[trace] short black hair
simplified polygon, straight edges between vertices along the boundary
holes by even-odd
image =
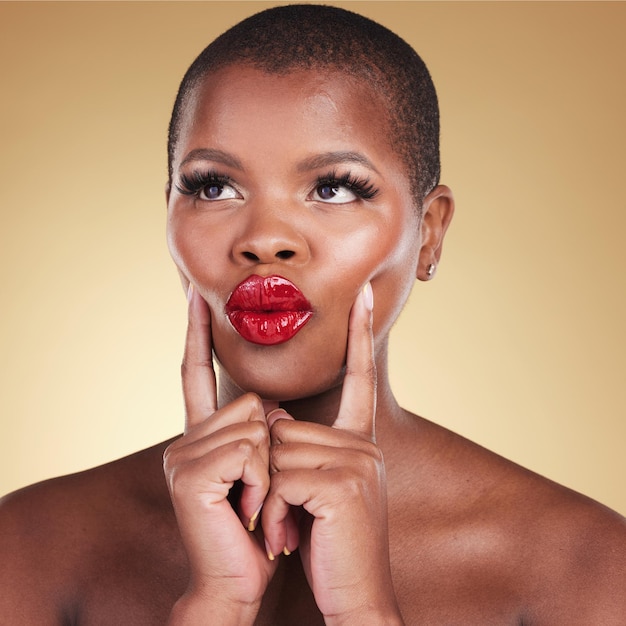
[[[343,72],[370,85],[386,105],[391,144],[406,166],[417,208],[421,208],[423,198],[439,182],[440,172],[439,139],[439,111],[436,91],[424,62],[409,44],[387,28],[361,15],[337,7],[307,4],[278,6],[255,14],[232,27],[206,47],[188,69],[180,85],[171,116],[168,137],[168,169],[170,181],[173,175],[173,159],[180,131],[182,113],[195,89],[208,74],[229,65],[242,64],[273,74],[287,74],[292,71],[314,69],[328,69]]]

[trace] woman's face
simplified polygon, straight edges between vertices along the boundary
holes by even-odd
[[[244,66],[230,66],[208,75],[184,112],[173,168],[172,186],[168,200],[168,244],[184,281],[191,281],[210,306],[214,351],[226,375],[243,390],[258,392],[263,398],[285,400],[312,396],[339,385],[343,375],[349,312],[360,289],[370,280],[374,291],[375,344],[378,356],[385,348],[388,331],[402,308],[415,278],[420,247],[420,224],[405,171],[390,146],[384,112],[374,92],[339,72],[301,71],[275,76]],[[281,295],[259,297],[268,276],[280,277],[295,285],[307,302],[295,296],[291,286],[276,291],[286,295],[287,304],[277,304]],[[269,310],[285,306],[297,312]],[[232,310],[239,308],[257,308],[251,312]]]

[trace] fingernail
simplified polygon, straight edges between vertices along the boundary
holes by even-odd
[[[193,283],[190,282],[188,287],[187,296],[188,302],[190,302],[193,295]]]
[[[271,549],[267,540],[268,539],[265,539],[265,543],[266,551],[268,558],[270,561],[274,561],[275,559],[275,557],[271,550]]]
[[[259,515],[263,505],[261,504],[255,512],[250,519],[247,527],[248,531],[252,532],[255,530],[257,521]]]
[[[283,549],[283,554],[286,556],[288,556],[292,553],[287,549],[289,548],[285,547]]]
[[[278,408],[273,410],[268,413],[266,417],[267,423],[270,429],[274,423],[279,419],[288,419],[293,420],[293,417],[288,414],[284,409]]]
[[[373,292],[370,281],[363,287],[363,297],[365,306],[368,311],[373,311],[374,301],[373,296]]]

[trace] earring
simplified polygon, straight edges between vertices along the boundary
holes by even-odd
[[[432,263],[428,266],[427,270],[426,275],[427,273],[427,279],[430,280],[433,276],[435,272],[436,266],[436,265]]]

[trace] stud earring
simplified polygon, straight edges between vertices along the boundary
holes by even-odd
[[[430,280],[433,276],[435,272],[436,266],[436,265],[432,263],[428,266],[427,270],[426,275],[427,273],[427,279],[429,279]]]

